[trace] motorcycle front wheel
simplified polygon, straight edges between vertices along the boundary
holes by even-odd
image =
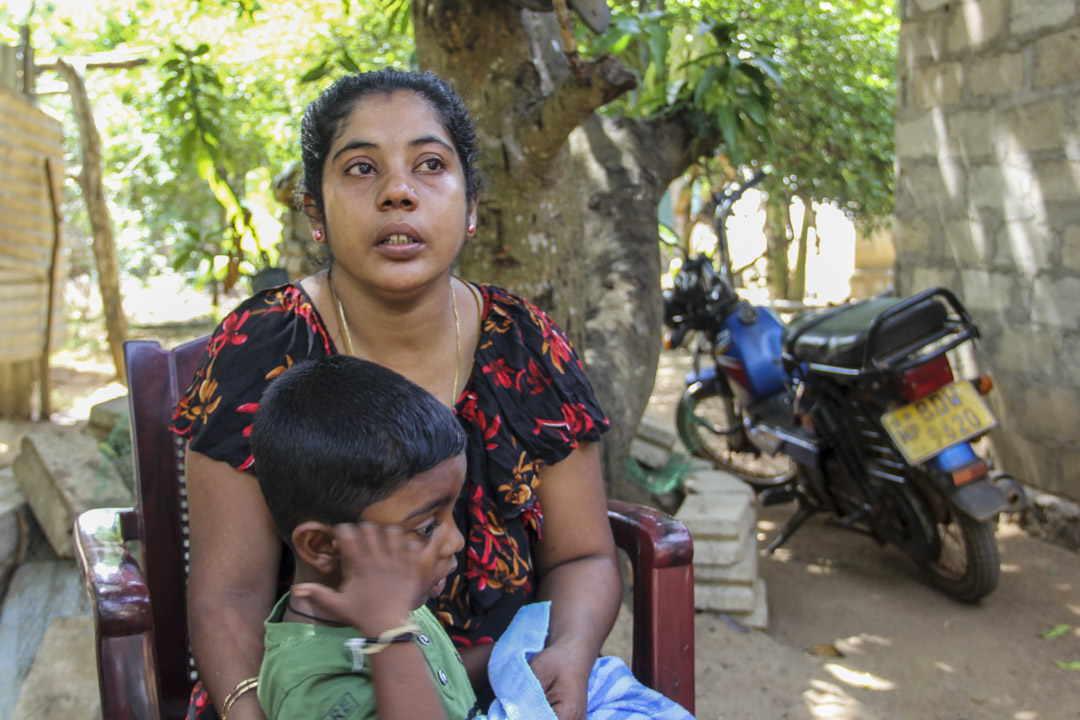
[[[679,437],[689,452],[710,462],[716,466],[739,476],[758,489],[782,484],[793,478],[797,468],[793,461],[785,455],[770,456],[762,453],[750,443],[743,429],[741,409],[731,395],[722,393],[715,382],[699,382],[691,385],[683,392],[676,409],[676,424]]]

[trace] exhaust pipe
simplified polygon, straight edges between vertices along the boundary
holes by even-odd
[[[1017,512],[1023,508],[1025,504],[1025,495],[1023,487],[1012,475],[1005,473],[1001,473],[994,476],[991,481],[1002,493],[1007,504],[1002,512]]]

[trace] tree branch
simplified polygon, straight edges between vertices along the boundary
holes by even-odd
[[[530,157],[541,160],[551,157],[565,142],[572,130],[586,120],[599,108],[636,86],[636,78],[614,57],[606,55],[579,65],[580,73],[568,73],[561,81],[530,113],[521,119],[517,134],[522,140],[521,145]]]
[[[126,69],[146,65],[150,61],[142,55],[152,48],[139,48],[134,50],[115,51],[96,53],[82,57],[47,57],[37,59],[34,64],[35,71],[39,73],[50,70],[61,72],[60,62],[64,62],[71,66],[81,70],[92,69]]]

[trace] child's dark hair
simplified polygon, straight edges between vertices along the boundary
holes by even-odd
[[[391,495],[408,480],[465,451],[466,437],[453,412],[421,387],[385,367],[350,356],[338,355],[299,363],[274,380],[263,393],[254,419],[250,440],[259,484],[274,522],[291,548],[291,533],[300,523],[310,519],[328,523],[355,522],[363,509]]]
[[[429,72],[409,72],[391,68],[349,75],[335,82],[305,109],[301,124],[301,149],[304,172],[302,188],[311,195],[320,215],[325,215],[322,188],[322,173],[332,142],[339,135],[343,123],[358,101],[370,95],[407,91],[416,93],[429,103],[451,138],[463,168],[467,202],[472,202],[479,193],[481,182],[476,166],[477,146],[475,127],[461,98],[445,80]]]

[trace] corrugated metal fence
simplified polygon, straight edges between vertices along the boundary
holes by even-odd
[[[0,417],[27,416],[31,411],[34,382],[42,381],[43,408],[47,410],[48,377],[47,356],[51,346],[46,339],[55,325],[47,320],[59,315],[56,275],[61,225],[60,207],[63,177],[63,142],[61,125],[20,93],[0,86]]]

